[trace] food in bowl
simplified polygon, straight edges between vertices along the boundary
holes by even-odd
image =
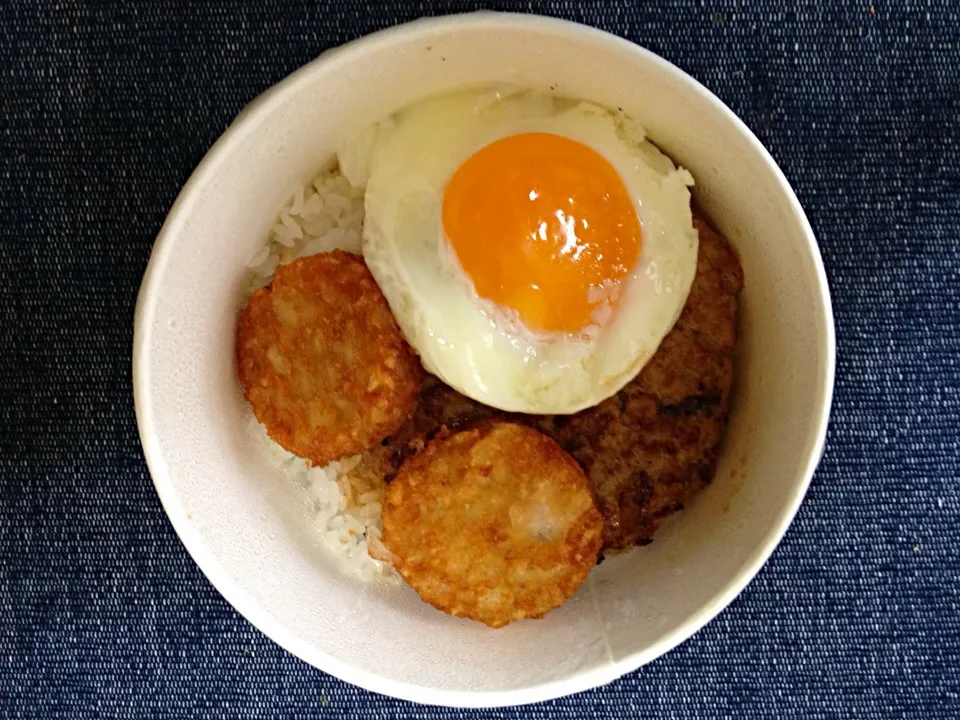
[[[421,703],[476,707],[524,704],[597,687],[645,665],[687,639],[733,600],[768,559],[797,511],[822,452],[833,381],[835,349],[829,292],[814,234],[788,182],[755,136],[705,87],[657,56],[608,33],[548,18],[492,14],[428,19],[387,31],[326,54],[274,88],[240,115],[186,183],[157,238],[137,304],[133,375],[143,449],[162,504],[190,555],[228,602],[281,647],[321,670],[368,689]],[[491,633],[480,623],[448,617],[424,603],[397,575],[366,584],[345,576],[333,561],[355,548],[339,541],[368,525],[353,504],[376,487],[351,466],[367,453],[317,468],[288,455],[257,427],[267,458],[246,428],[257,426],[236,381],[234,362],[235,319],[246,279],[240,268],[267,243],[270,224],[298,185],[307,184],[301,202],[317,194],[311,180],[343,141],[366,123],[427,94],[488,82],[493,78],[546,88],[624,110],[644,124],[654,142],[695,177],[695,205],[734,245],[747,279],[739,304],[736,380],[715,480],[657,530],[653,545],[613,556],[591,572],[582,590],[542,620],[517,622]],[[341,221],[362,210],[362,190],[343,181]],[[312,235],[284,246],[271,241],[264,255],[297,254]],[[343,231],[337,244],[360,248],[360,232]],[[330,498],[346,498],[337,481],[350,479],[347,512]],[[320,536],[310,518],[316,506],[319,527],[341,526]],[[377,500],[358,501],[372,513]],[[282,475],[306,483],[303,492]]]
[[[243,388],[262,394],[251,407],[269,434],[306,463],[288,459],[315,499],[323,530],[355,561],[383,575],[390,560],[421,597],[441,609],[498,627],[514,619],[540,616],[574,593],[602,553],[647,543],[660,522],[712,478],[729,407],[741,269],[729,245],[690,211],[689,172],[677,169],[623,114],[543,93],[484,88],[423,101],[364,131],[341,152],[338,165],[295,192],[273,229],[271,245],[252,259],[255,291],[242,313],[237,351]],[[375,317],[349,310],[341,322],[317,322],[304,332],[300,320],[319,317],[308,312],[292,321],[282,303],[286,275],[311,279],[297,284],[296,305],[331,312],[346,291],[313,268],[363,265],[342,250],[360,251],[381,292]],[[510,500],[531,482],[549,497],[561,492],[566,475],[580,477],[577,519],[544,511],[542,526],[566,531],[536,533]],[[267,381],[244,379],[245,314],[269,318],[256,356],[268,364]],[[491,455],[486,483],[461,444],[476,451],[489,437],[510,439],[511,452]],[[547,448],[565,472],[517,473],[510,466]],[[387,301],[397,326],[429,372],[417,388],[418,369],[383,314]],[[379,391],[371,377],[390,378],[390,387],[371,404],[363,393]],[[379,336],[392,351],[392,367],[371,341]],[[452,454],[439,477],[430,460]],[[283,349],[270,350],[270,338],[289,338]],[[281,423],[264,411],[277,407],[286,413]],[[550,558],[534,572],[528,558]],[[368,296],[371,283],[352,270]],[[324,357],[338,363],[336,371],[323,368]]]

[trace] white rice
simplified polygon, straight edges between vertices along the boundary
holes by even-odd
[[[291,191],[270,230],[267,244],[249,259],[248,265],[253,272],[251,290],[267,285],[278,267],[298,258],[338,249],[360,254],[364,208],[363,203],[363,188],[353,187],[337,169],[321,172],[310,182]]]
[[[254,420],[254,431],[269,458],[302,493],[322,545],[351,573],[364,579],[396,579],[397,575],[388,564],[369,556],[370,548],[380,558],[386,558],[386,552],[379,540],[381,532],[381,506],[385,485],[381,473],[372,460],[359,456],[343,458],[322,468],[310,467],[306,461],[286,451],[268,437],[264,426]],[[249,292],[269,284],[277,268],[298,258],[338,249],[360,254],[363,217],[363,189],[352,186],[337,169],[322,171],[310,182],[291,191],[270,230],[267,244],[253,255],[248,262],[252,274]]]

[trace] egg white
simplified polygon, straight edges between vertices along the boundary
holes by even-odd
[[[642,130],[623,116],[593,104],[562,99],[540,92],[483,88],[419,101],[364,132],[340,153],[341,168],[352,183],[366,183],[363,247],[366,262],[386,297],[408,342],[419,354],[426,368],[462,393],[491,406],[510,411],[547,414],[571,413],[601,402],[627,384],[651,358],[681,312],[696,270],[698,238],[692,223],[689,188],[694,179],[644,138]],[[642,231],[642,246],[638,262],[625,280],[618,304],[606,323],[579,334],[533,332],[511,311],[478,296],[441,229],[444,185],[460,164],[482,147],[504,136],[543,131],[570,138],[596,150],[617,170],[635,204]]]

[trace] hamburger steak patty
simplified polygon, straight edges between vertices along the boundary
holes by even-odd
[[[603,549],[616,550],[649,543],[663,518],[683,508],[683,503],[713,477],[726,424],[733,373],[733,354],[737,336],[736,317],[743,277],[739,261],[727,241],[695,215],[694,222],[700,236],[697,269],[684,310],[675,325],[641,373],[614,396],[596,406],[572,415],[544,416],[511,415],[473,401],[429,375],[420,389],[415,414],[376,451],[388,478],[393,476],[405,458],[416,453],[443,425],[454,431],[484,419],[495,418],[524,422],[549,435],[581,465],[593,486],[604,521]]]

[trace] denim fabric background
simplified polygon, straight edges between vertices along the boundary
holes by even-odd
[[[0,718],[709,718],[960,718],[960,117],[960,14],[954,1],[702,0],[494,2],[198,1],[10,3],[0,9]],[[839,346],[835,406],[826,455],[796,521],[766,568],[731,607],[690,641],[651,665],[603,689],[530,708],[472,712],[427,709],[362,692],[314,670],[279,649],[234,613],[194,566],[161,510],[139,448],[131,397],[130,359],[134,300],[153,240],[183,181],[237,112],[257,94],[327,48],[402,20],[483,6],[559,15],[606,29],[647,46],[697,77],[738,113],[769,148],[795,187],[819,238],[834,297]]]

